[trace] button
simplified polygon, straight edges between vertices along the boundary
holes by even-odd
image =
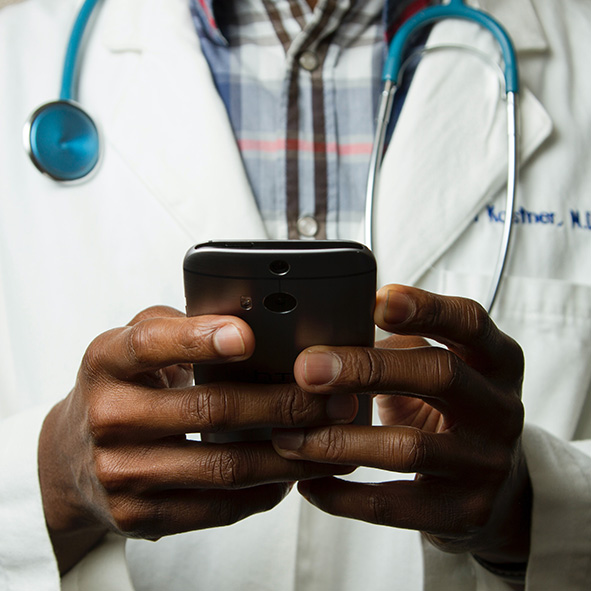
[[[301,236],[310,237],[314,237],[318,233],[319,229],[319,225],[317,221],[314,217],[310,216],[303,216],[297,220],[297,230]]]
[[[310,50],[305,50],[300,56],[298,61],[301,67],[308,71],[314,71],[319,65],[319,60],[318,56],[314,51]]]

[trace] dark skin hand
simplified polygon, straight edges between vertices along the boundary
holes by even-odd
[[[155,539],[175,533],[230,524],[258,512],[269,510],[281,501],[295,481],[350,472],[352,468],[309,462],[294,462],[277,455],[270,441],[235,444],[207,444],[186,439],[185,433],[208,432],[265,426],[288,428],[350,422],[358,409],[355,396],[321,397],[307,393],[293,383],[277,386],[222,384],[192,386],[191,363],[236,361],[248,357],[254,349],[254,337],[248,326],[238,318],[215,316],[188,318],[171,308],[157,307],[139,314],[129,326],[112,330],[96,338],[86,352],[73,391],[52,409],[44,423],[39,442],[39,473],[46,521],[62,574],[71,568],[110,530],[128,537]]]
[[[422,531],[436,547],[449,552],[470,552],[494,563],[520,563],[528,561],[531,509],[531,490],[527,468],[520,445],[524,413],[520,397],[523,373],[523,356],[518,344],[498,330],[482,307],[470,300],[438,296],[409,287],[387,286],[379,291],[374,320],[382,329],[397,334],[371,349],[314,347],[302,353],[296,361],[296,380],[303,389],[315,394],[377,393],[382,427],[334,426],[274,432],[273,441],[278,453],[289,459],[369,466],[394,472],[417,473],[413,481],[393,481],[374,484],[356,483],[330,477],[299,483],[299,490],[310,502],[328,513],[379,524]],[[436,340],[448,348],[428,346],[424,337]]]

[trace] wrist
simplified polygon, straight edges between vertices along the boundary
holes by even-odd
[[[93,548],[105,535],[108,530],[84,510],[82,501],[71,474],[71,461],[60,445],[61,439],[57,434],[66,432],[57,428],[62,417],[60,411],[66,401],[62,401],[51,410],[44,421],[39,439],[38,458],[38,473],[46,525],[61,575],[66,573],[71,568]]]
[[[482,561],[492,565],[522,565],[527,564],[529,555],[533,496],[533,491],[529,474],[523,455],[519,463],[513,482],[513,494],[507,498],[506,504],[497,511],[502,515],[495,538],[497,542],[494,546],[474,552]]]

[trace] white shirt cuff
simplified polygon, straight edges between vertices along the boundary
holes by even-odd
[[[5,419],[0,424],[0,588],[10,591],[60,591],[60,577],[51,542],[46,527],[42,504],[38,474],[37,459],[39,434],[45,417],[50,407],[43,406]]]
[[[533,508],[531,546],[527,577],[527,589],[560,589],[566,591],[588,591],[591,578],[591,458],[571,443],[559,439],[539,428],[528,426],[524,431],[523,444],[533,487]]]

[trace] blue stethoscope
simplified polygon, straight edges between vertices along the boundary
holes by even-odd
[[[379,105],[376,129],[370,161],[370,165],[366,193],[365,216],[365,242],[371,249],[374,245],[373,235],[374,215],[374,199],[379,181],[385,137],[396,91],[409,60],[403,62],[410,36],[419,29],[445,19],[459,19],[474,22],[486,29],[492,34],[500,46],[504,63],[503,75],[507,107],[508,156],[505,217],[501,244],[486,305],[487,311],[491,311],[497,297],[508,255],[513,223],[517,177],[517,97],[519,89],[518,71],[515,50],[509,36],[502,26],[488,14],[465,5],[463,0],[450,0],[448,4],[426,8],[407,20],[397,32],[392,40],[382,75],[384,85]],[[442,48],[451,47],[476,52],[473,48],[449,45]],[[433,47],[422,52],[434,51],[442,47]]]
[[[100,0],[86,0],[83,5],[75,21],[67,47],[63,70],[61,88],[59,100],[48,102],[38,107],[29,118],[24,128],[24,142],[30,158],[39,170],[54,180],[63,182],[80,180],[91,174],[96,168],[99,162],[101,149],[98,129],[93,119],[77,102],[76,77],[84,34],[95,7]]]
[[[503,75],[507,107],[508,161],[505,218],[502,241],[487,303],[487,309],[491,311],[499,289],[508,255],[513,219],[517,178],[517,96],[519,88],[517,62],[514,47],[504,28],[490,15],[466,5],[463,0],[451,0],[446,4],[426,8],[407,20],[392,39],[382,75],[384,86],[381,96],[367,184],[365,215],[365,242],[371,248],[373,244],[374,200],[379,179],[385,139],[395,94],[409,60],[404,60],[411,36],[416,31],[441,20],[458,19],[475,22],[492,34],[500,46],[504,63]],[[85,30],[99,0],[85,0],[74,24],[66,52],[59,100],[43,104],[31,115],[24,129],[24,141],[31,159],[38,169],[56,181],[77,181],[90,175],[99,163],[101,150],[97,125],[76,100],[76,74]],[[447,46],[474,51],[474,49],[460,46]],[[423,54],[439,48],[427,48]]]

